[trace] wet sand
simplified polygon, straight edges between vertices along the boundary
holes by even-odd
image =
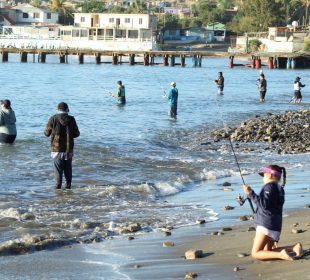
[[[143,244],[139,241],[132,240],[132,244],[136,242],[135,261],[127,265],[125,271],[135,279],[181,279],[185,277],[186,272],[196,272],[198,279],[310,279],[310,256],[305,256],[301,259],[292,261],[275,260],[271,261],[264,261],[253,260],[250,255],[252,243],[255,231],[247,231],[249,227],[253,225],[253,222],[244,222],[241,226],[234,227],[223,235],[216,236],[209,234],[214,231],[208,229],[208,225],[198,226],[191,229],[180,229],[173,231],[171,236],[147,241]],[[284,226],[279,246],[291,245],[300,242],[303,244],[304,249],[309,251],[310,247],[310,210],[304,209],[290,214],[284,218]],[[193,260],[185,260],[184,253],[191,249],[201,249],[204,253],[204,258]],[[176,246],[167,248],[162,247],[162,242],[168,240],[174,242]],[[303,233],[292,233],[292,228],[303,229]],[[241,253],[246,254],[246,257],[237,257]],[[233,270],[236,266],[240,270],[236,272]],[[292,225],[296,223],[300,224],[296,228]]]

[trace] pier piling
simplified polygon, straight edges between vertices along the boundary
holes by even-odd
[[[41,63],[45,63],[46,61],[46,53],[43,52],[39,54],[39,62]]]
[[[2,60],[2,62],[8,62],[8,52],[1,52]]]
[[[66,63],[66,55],[63,53],[59,53],[59,62],[62,64]]]
[[[95,56],[96,65],[97,64],[101,64],[101,57],[100,53],[96,53]]]
[[[168,66],[169,65],[168,60],[169,59],[168,55],[164,54],[166,55],[163,55],[163,64],[164,66]]]
[[[153,53],[150,57],[151,59],[150,60],[150,64],[153,65],[154,65],[155,61],[155,56]]]
[[[197,58],[197,66],[200,67],[202,66],[202,55],[198,55]]]
[[[112,57],[112,63],[113,65],[117,65],[118,63],[118,55],[117,54],[113,54]]]
[[[261,61],[260,57],[257,57],[255,61],[255,67],[256,69],[260,69],[261,67]]]
[[[150,57],[148,53],[145,53],[144,56],[144,66],[149,66],[149,59]]]
[[[181,55],[180,57],[180,61],[181,67],[185,67],[185,55]]]
[[[133,66],[134,64],[135,66],[135,54],[130,54],[129,57],[129,65]]]
[[[84,54],[83,53],[79,53],[78,56],[79,64],[84,64]]]
[[[172,55],[170,57],[170,66],[174,67],[175,65],[175,57],[176,56]]]
[[[21,52],[20,54],[20,58],[22,63],[27,63],[27,52]]]
[[[273,69],[274,67],[274,61],[272,57],[269,57],[268,62],[268,67],[269,69]]]

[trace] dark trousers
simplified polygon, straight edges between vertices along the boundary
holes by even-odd
[[[177,116],[177,104],[173,105],[170,107],[170,115],[172,118],[176,118]]]
[[[66,188],[69,189],[71,188],[72,176],[72,159],[65,160],[63,159],[56,159],[58,158],[54,159],[55,177],[56,184],[56,188],[59,189],[61,188],[63,178],[63,174],[64,174],[66,181]]]
[[[12,144],[14,141],[16,137],[16,135],[10,135],[2,133],[0,133],[0,143],[5,143]]]
[[[265,99],[266,91],[260,91],[260,98],[263,102]]]

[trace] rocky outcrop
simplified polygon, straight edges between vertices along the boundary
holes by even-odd
[[[225,139],[230,139],[235,142],[264,142],[277,144],[277,153],[305,153],[310,152],[310,110],[300,110],[298,111],[291,111],[276,115],[269,113],[265,116],[262,117],[258,116],[255,118],[250,119],[242,123],[238,128],[218,129],[212,131],[211,136],[215,142]]]

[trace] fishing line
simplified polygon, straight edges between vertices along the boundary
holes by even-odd
[[[238,168],[239,173],[243,183],[243,185],[246,185],[240,166],[238,159],[236,154],[232,143],[231,138],[228,132],[227,124],[225,123],[223,114],[216,97],[215,98],[216,102],[220,116],[221,119],[223,124],[224,129],[228,136],[229,143],[234,157],[236,164]],[[248,198],[245,199],[239,194],[237,198],[237,200],[241,206],[243,205],[246,200],[248,200],[250,206],[253,213],[255,213],[253,205],[251,200]]]

